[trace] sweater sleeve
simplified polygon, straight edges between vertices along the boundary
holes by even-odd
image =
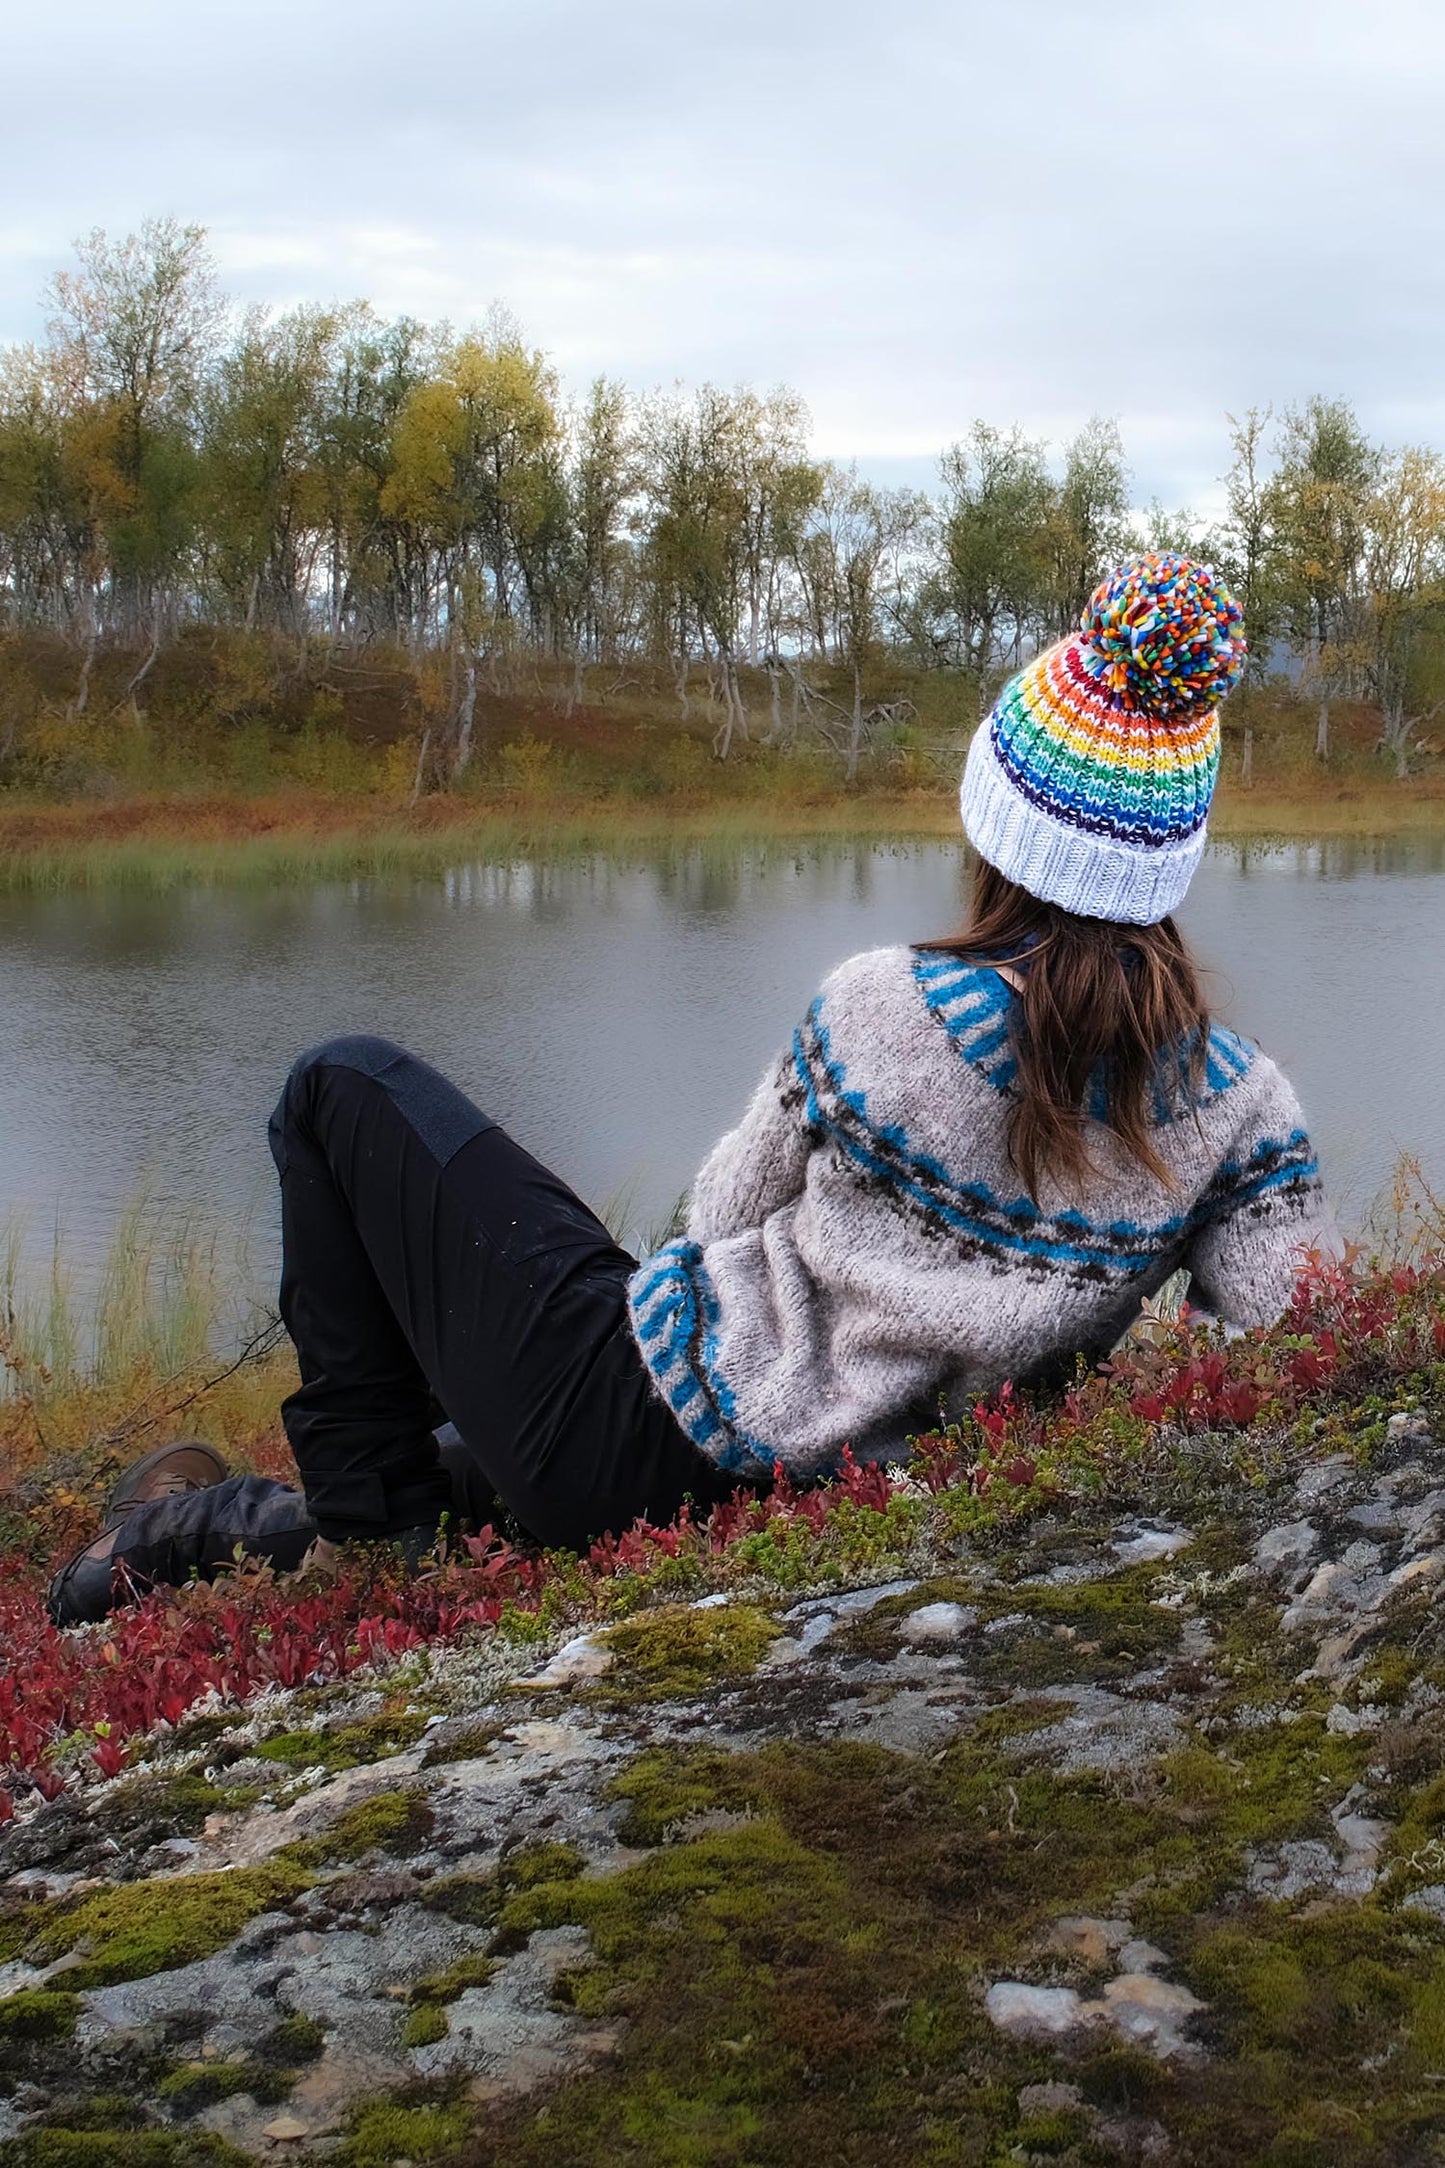
[[[1258,1055],[1263,1073],[1249,1113],[1200,1203],[1201,1224],[1186,1260],[1194,1280],[1189,1297],[1230,1325],[1245,1328],[1274,1324],[1287,1307],[1307,1253],[1339,1254],[1340,1240],[1321,1182],[1317,1159],[1293,1090],[1275,1065]]]
[[[689,1239],[702,1243],[757,1228],[774,1212],[802,1193],[810,1147],[803,1091],[791,1051],[774,1063],[755,1093],[739,1125],[720,1140],[703,1163],[691,1190],[686,1229]]]

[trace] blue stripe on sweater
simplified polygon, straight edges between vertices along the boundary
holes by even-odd
[[[1009,1050],[1008,1013],[1015,998],[1014,990],[989,966],[961,963],[954,955],[918,950],[912,960],[913,975],[927,1006],[947,1032],[960,1055],[1003,1093],[1016,1081],[1017,1066]],[[1188,1065],[1183,1062],[1177,1080],[1169,1074],[1169,1064],[1162,1059],[1152,1098],[1155,1123],[1162,1126],[1211,1102],[1249,1073],[1255,1049],[1227,1027],[1212,1026],[1206,1043],[1204,1087],[1193,1094],[1187,1093]],[[1107,1093],[1102,1075],[1091,1078],[1086,1103],[1090,1118],[1102,1122],[1107,1114]]]

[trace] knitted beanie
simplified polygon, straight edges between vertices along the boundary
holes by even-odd
[[[997,870],[1035,896],[1083,916],[1145,924],[1160,921],[1180,904],[1202,853],[1221,747],[1215,705],[1236,683],[1246,658],[1240,608],[1209,568],[1176,555],[1149,553],[1116,570],[1093,592],[1077,633],[1042,652],[1006,685],[970,747],[962,788],[962,818],[969,841]]]

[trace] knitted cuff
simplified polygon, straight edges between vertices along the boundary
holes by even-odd
[[[1155,924],[1180,905],[1202,855],[1206,838],[1204,825],[1188,838],[1152,846],[1132,846],[1094,835],[1066,823],[1022,796],[1013,786],[995,755],[988,723],[979,727],[970,747],[960,796],[965,833],[978,853],[1006,877],[1035,896],[1081,916],[1138,924]]]

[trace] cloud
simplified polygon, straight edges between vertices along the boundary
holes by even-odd
[[[736,0],[728,10],[589,0],[416,0],[403,12],[374,0],[258,0],[245,10],[70,0],[63,24],[37,9],[8,29],[7,206],[0,238],[0,337],[34,336],[43,320],[37,292],[78,231],[168,211],[207,224],[229,287],[245,302],[369,296],[380,308],[467,321],[502,299],[572,379],[606,370],[638,386],[680,378],[793,382],[811,402],[822,447],[880,461],[926,461],[976,413],[1064,435],[1095,410],[1119,416],[1143,494],[1177,502],[1209,492],[1226,456],[1224,410],[1324,391],[1353,398],[1374,429],[1445,442],[1445,399],[1434,370],[1443,337],[1445,16],[1427,0],[1234,0],[1170,12],[1106,0],[906,0],[890,12],[855,0]]]

